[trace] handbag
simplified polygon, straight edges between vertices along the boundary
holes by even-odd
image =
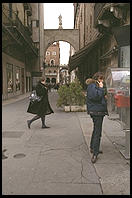
[[[37,96],[36,90],[33,90],[30,95],[29,98],[30,102],[32,103],[36,102],[40,102],[42,98],[43,97]]]

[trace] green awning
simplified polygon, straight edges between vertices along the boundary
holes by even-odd
[[[121,26],[112,28],[112,32],[115,37],[115,38],[117,42],[118,46],[126,46],[130,45],[130,25],[123,25],[125,26]]]
[[[100,36],[95,40],[89,43],[84,47],[82,48],[78,51],[72,56],[70,57],[68,65],[69,65],[69,71],[71,71],[75,69],[75,68],[80,66],[88,55],[90,51],[94,48],[103,36],[102,35]]]

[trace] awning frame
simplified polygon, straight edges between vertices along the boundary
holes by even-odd
[[[97,38],[95,39],[97,40],[92,41],[86,45],[86,46],[82,48],[78,51],[72,56],[70,57],[69,62],[68,64],[70,69],[69,70],[71,71],[75,69],[77,67],[82,63],[82,59],[84,59],[91,49],[96,46],[97,43],[103,38],[105,37],[102,35],[101,35]]]

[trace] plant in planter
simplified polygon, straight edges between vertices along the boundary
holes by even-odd
[[[66,106],[70,105],[70,90],[68,86],[67,85],[63,85],[59,87],[61,88],[58,89],[58,94],[59,96],[57,102],[57,106],[59,107]]]
[[[83,89],[78,79],[75,79],[75,81],[71,83],[69,87],[70,89],[71,104],[72,105],[80,105],[81,106],[85,104],[85,96],[83,92]]]
[[[57,106],[59,107],[66,106],[70,106],[70,107],[74,105],[79,106],[83,106],[85,104],[86,98],[84,94],[83,89],[78,79],[76,79],[76,80],[69,85],[70,86],[64,85],[63,85],[59,88],[58,93],[59,97],[57,102]]]

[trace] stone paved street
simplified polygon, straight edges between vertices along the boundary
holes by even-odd
[[[34,116],[26,112],[28,105],[28,97],[19,100],[3,103],[2,112],[2,132],[3,136],[2,141],[2,148],[7,150],[3,153],[8,158],[2,160],[2,194],[5,195],[80,195],[111,195],[115,194],[117,195],[130,194],[130,190],[129,186],[130,182],[130,169],[129,160],[127,160],[120,154],[119,150],[120,148],[115,146],[112,141],[114,141],[123,146],[124,142],[124,134],[120,131],[120,127],[119,123],[108,120],[108,118],[104,119],[103,131],[101,147],[104,153],[99,155],[98,161],[94,164],[91,163],[91,155],[89,151],[89,143],[92,130],[92,122],[89,116],[86,112],[74,112],[66,113],[60,108],[56,108],[57,92],[49,92],[49,99],[52,107],[56,113],[46,116],[46,124],[51,127],[47,129],[41,129],[41,120],[38,120],[32,123],[30,131],[27,127],[26,121]],[[115,133],[111,131],[115,129]]]

